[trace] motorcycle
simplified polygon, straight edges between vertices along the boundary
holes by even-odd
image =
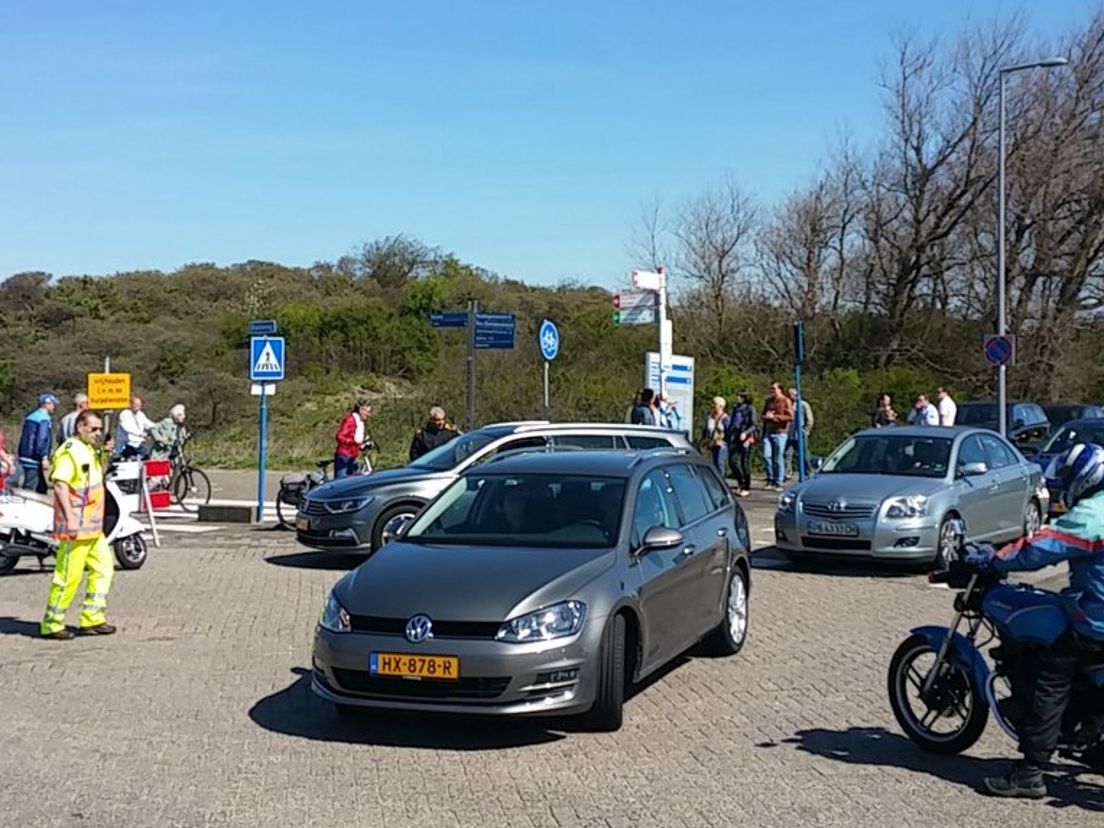
[[[14,569],[20,557],[35,556],[42,568],[46,558],[56,553],[58,542],[52,537],[53,519],[53,504],[51,496],[20,489],[7,494],[0,493],[0,575]],[[145,527],[131,515],[138,507],[139,499],[136,486],[119,486],[138,479],[139,464],[134,462],[112,462],[104,477],[105,499],[104,533],[120,567],[129,570],[139,569],[147,558],[147,546],[142,533]]]
[[[976,743],[985,729],[990,711],[1005,734],[1018,742],[1018,726],[1029,709],[1035,664],[1041,653],[1067,631],[1070,624],[1060,595],[1028,585],[1003,583],[1005,576],[966,561],[965,524],[956,525],[958,554],[947,569],[930,574],[929,581],[958,590],[954,600],[955,615],[950,627],[924,626],[914,628],[893,654],[888,673],[888,694],[895,718],[910,740],[928,752],[944,755],[961,753]],[[1104,734],[1099,726],[1104,708],[1104,648],[1097,662],[1076,678],[1062,726],[1058,755],[1096,767],[1104,767]],[[991,669],[982,652],[994,641],[989,653],[994,665]]]

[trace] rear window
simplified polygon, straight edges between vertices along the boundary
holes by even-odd
[[[659,448],[670,447],[671,443],[667,440],[662,438],[647,436],[630,434],[625,436],[631,449],[644,450]]]

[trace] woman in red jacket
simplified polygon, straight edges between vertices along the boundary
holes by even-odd
[[[349,414],[345,416],[336,434],[336,448],[334,458],[334,477],[339,478],[358,472],[357,460],[370,442],[370,437],[367,426],[367,419],[370,415],[372,407],[370,401],[363,399],[358,399]]]
[[[6,440],[4,430],[0,427],[0,492],[4,492],[7,482],[7,477],[14,472],[16,462],[15,457],[8,452],[6,446]]]

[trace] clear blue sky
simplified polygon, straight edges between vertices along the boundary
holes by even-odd
[[[363,241],[402,232],[502,274],[544,284],[572,278],[612,287],[632,265],[624,247],[639,207],[657,194],[672,203],[693,194],[728,169],[768,202],[808,179],[833,138],[845,131],[867,142],[877,129],[880,103],[875,81],[895,30],[953,33],[968,21],[1014,14],[1021,4],[986,0],[726,0],[682,3],[470,0],[401,2],[28,2],[0,1],[0,278],[28,269],[63,275],[263,259],[298,265],[336,258]],[[1090,0],[1051,0],[1032,4],[1029,24],[1046,38],[1088,19]]]

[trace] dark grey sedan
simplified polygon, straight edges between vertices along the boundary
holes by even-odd
[[[717,653],[732,654],[741,649],[748,631],[750,574],[748,529],[744,514],[710,464],[696,453],[658,450],[649,452],[584,452],[520,455],[490,462],[459,477],[392,541],[335,585],[319,620],[313,650],[313,690],[341,708],[368,707],[508,715],[585,714],[595,729],[619,728],[626,689],[704,638]]]

